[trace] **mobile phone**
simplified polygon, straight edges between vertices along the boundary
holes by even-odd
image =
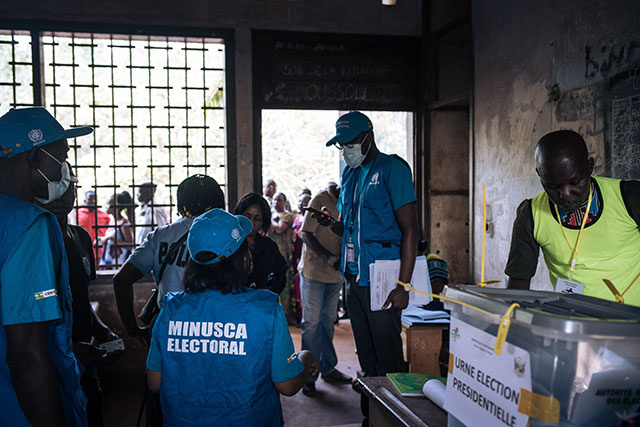
[[[336,222],[336,221],[332,216],[325,213],[316,209],[309,207],[304,207],[301,209],[308,211],[324,220],[327,220],[331,222]]]
[[[97,346],[100,348],[106,350],[107,354],[109,354],[118,351],[122,351],[125,349],[124,344],[122,338],[106,342],[99,345]]]

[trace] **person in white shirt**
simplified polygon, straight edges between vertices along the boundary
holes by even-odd
[[[149,181],[140,184],[137,194],[137,200],[142,204],[137,214],[136,221],[137,228],[135,243],[140,246],[144,241],[146,236],[154,229],[165,225],[168,223],[165,210],[162,206],[158,206],[153,198],[157,187],[153,182]]]

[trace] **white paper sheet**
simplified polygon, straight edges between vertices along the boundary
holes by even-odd
[[[386,300],[389,294],[398,284],[394,281],[399,278],[400,264],[400,259],[396,260],[379,260],[374,263],[370,264],[370,293],[371,311],[377,311],[382,310],[382,306]],[[415,288],[424,292],[431,293],[431,286],[429,278],[426,257],[420,256],[417,257],[411,281],[411,285]],[[433,297],[423,295],[411,290],[409,302],[410,305],[423,305],[429,303]]]
[[[444,405],[446,390],[446,386],[439,380],[435,379],[431,379],[426,382],[423,387],[423,394],[428,398],[434,403],[442,409],[444,409]]]

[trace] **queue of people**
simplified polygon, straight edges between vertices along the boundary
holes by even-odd
[[[94,366],[111,355],[95,345],[120,339],[90,308],[87,285],[95,275],[94,243],[105,244],[99,261],[122,266],[113,279],[117,307],[127,334],[150,344],[147,359],[147,425],[284,424],[279,394],[292,395],[302,388],[307,397],[318,394],[315,384],[319,377],[328,382],[348,385],[353,379],[336,369],[338,362],[332,340],[340,290],[346,283],[346,298],[362,376],[378,376],[407,370],[402,348],[400,314],[410,299],[402,283],[410,283],[418,249],[417,202],[410,168],[402,158],[379,152],[370,118],[355,110],[338,118],[335,135],[325,145],[338,147],[346,163],[339,185],[333,182],[313,197],[305,192],[299,197],[297,218],[273,180],[268,181],[263,194],[245,194],[231,214],[224,211],[225,195],[215,179],[201,174],[186,178],[177,188],[178,221],[169,223],[154,199],[155,183],[140,185],[137,199],[143,205],[136,219],[133,200],[127,192],[115,193],[107,203],[111,227],[101,235],[105,217],[98,213],[95,194],[85,193],[84,229],[67,223],[74,201],[76,180],[67,161],[68,139],[90,134],[91,127],[64,129],[44,107],[14,109],[0,118],[0,231],[0,300],[2,327],[0,335],[0,425],[101,425],[101,396]],[[580,134],[560,130],[544,136],[536,146],[536,169],[544,191],[518,208],[507,269],[509,287],[527,288],[535,270],[539,247],[543,252],[554,288],[614,300],[599,281],[605,276],[619,286],[628,303],[640,306],[640,287],[633,285],[640,275],[633,267],[640,266],[640,182],[593,177],[593,161]],[[400,259],[399,284],[388,295],[382,311],[371,311],[369,265],[377,260]],[[150,313],[141,327],[133,308],[133,283],[151,272],[159,288],[149,301]],[[430,278],[440,290],[448,278],[446,261],[430,256],[428,260]],[[303,351],[295,353],[288,325],[301,321]],[[365,425],[368,418],[367,398],[361,404]]]

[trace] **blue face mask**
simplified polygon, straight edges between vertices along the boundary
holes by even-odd
[[[58,163],[61,165],[61,177],[60,181],[51,181],[40,169],[36,169],[45,179],[48,183],[48,197],[46,198],[35,197],[36,200],[42,204],[47,204],[60,198],[68,190],[71,180],[70,171],[67,162],[61,162],[45,150],[40,149]]]

